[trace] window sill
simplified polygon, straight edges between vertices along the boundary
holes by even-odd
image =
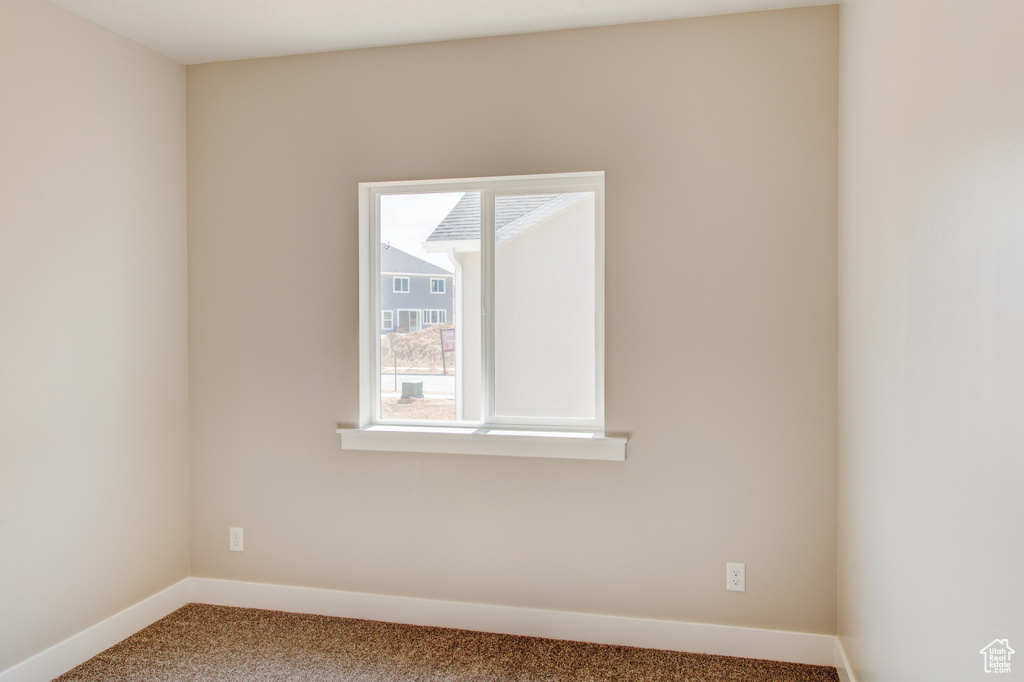
[[[540,431],[522,431],[452,427],[378,426],[362,428],[338,428],[343,449],[353,450],[526,457],[619,461],[625,461],[627,438],[596,433]]]

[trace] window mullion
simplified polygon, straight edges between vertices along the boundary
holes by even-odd
[[[494,291],[494,190],[484,189],[481,192],[481,223],[480,227],[481,261],[481,308],[482,340],[481,358],[483,367],[481,393],[483,401],[481,416],[484,423],[491,423],[494,413],[494,313],[493,309]]]
[[[381,192],[373,190],[370,194],[370,214],[369,218],[372,234],[369,240],[369,267],[371,274],[368,295],[372,316],[378,319],[382,317],[380,282],[381,277],[380,268],[380,201]],[[369,324],[367,331],[371,336],[369,340],[370,346],[373,350],[370,360],[370,376],[376,378],[371,385],[370,412],[370,422],[375,423],[380,420],[380,371],[381,364],[380,349],[381,337],[379,332],[374,324]]]

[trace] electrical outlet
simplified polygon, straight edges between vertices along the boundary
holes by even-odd
[[[231,527],[229,530],[229,547],[230,551],[236,551],[240,552],[243,551],[243,529],[240,527]]]
[[[745,565],[741,563],[727,563],[727,590],[734,591],[745,592]]]

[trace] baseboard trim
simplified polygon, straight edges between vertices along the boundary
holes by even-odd
[[[446,601],[205,578],[190,578],[179,582],[0,673],[0,682],[36,682],[55,678],[190,602],[373,620],[599,643],[782,661],[836,667],[842,682],[856,682],[838,638],[828,635],[764,629]]]
[[[511,607],[348,592],[333,590],[193,577],[191,581],[191,602],[373,620],[579,641],[832,666],[836,660],[835,636],[763,629]]]
[[[0,673],[0,682],[38,682],[52,679],[70,670],[138,631],[189,603],[190,579],[186,578],[102,621],[23,661]]]
[[[839,678],[841,682],[857,682],[848,660],[840,638],[836,636],[835,641],[835,665]]]

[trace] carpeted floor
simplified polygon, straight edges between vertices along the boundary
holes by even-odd
[[[636,682],[839,682],[834,668],[563,641],[249,609],[189,604],[56,679],[62,682],[249,681],[314,682],[336,680],[375,682],[594,682],[599,681]]]

